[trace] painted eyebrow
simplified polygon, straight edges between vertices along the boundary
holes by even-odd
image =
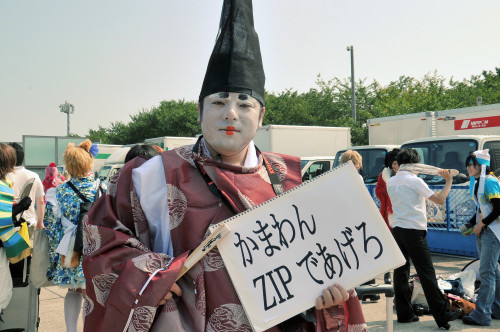
[[[227,92],[219,92],[218,95],[219,98],[229,98],[229,93]]]
[[[238,97],[239,100],[248,100],[248,95],[244,94],[239,94]]]

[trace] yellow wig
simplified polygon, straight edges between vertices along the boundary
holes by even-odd
[[[92,143],[88,138],[78,146],[76,146],[72,143],[69,143],[64,153],[63,154],[63,158],[66,168],[71,176],[72,177],[86,177],[93,166],[94,162],[94,157],[89,153]]]

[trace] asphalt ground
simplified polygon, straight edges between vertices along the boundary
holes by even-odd
[[[65,332],[64,309],[64,297],[67,290],[54,286],[41,289],[40,297],[40,321],[39,332]],[[374,302],[362,302],[362,306],[369,331],[387,331],[386,308],[386,299],[382,293],[380,301]],[[435,254],[432,257],[437,274],[445,277],[460,272],[464,266],[473,259],[465,257]],[[412,323],[408,323],[402,324],[397,322],[395,310],[393,310],[393,331],[415,331],[422,332],[439,330],[432,316],[428,315],[420,316],[420,321]],[[476,327],[465,325],[459,320],[450,323],[451,327],[449,331],[500,331],[500,320],[493,320],[492,326],[488,327]],[[83,331],[83,321],[80,316],[78,331]],[[376,279],[376,283],[383,283],[383,274]],[[416,272],[412,269],[412,274]]]

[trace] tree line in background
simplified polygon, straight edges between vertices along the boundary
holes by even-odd
[[[311,88],[308,92],[300,93],[291,89],[276,93],[266,92],[266,114],[263,124],[318,126],[351,127],[352,145],[368,145],[368,131],[365,125],[367,119],[428,111],[435,111],[476,106],[478,97],[482,98],[482,105],[500,103],[500,67],[492,71],[483,71],[481,75],[474,75],[462,81],[448,80],[434,72],[432,75],[428,74],[420,80],[407,76],[403,76],[385,86],[381,86],[378,82],[366,83],[366,78],[355,83],[357,122],[352,120],[350,80],[334,78],[327,81],[318,75],[315,88]],[[140,142],[147,138],[166,136],[180,136],[193,137],[201,132],[197,119],[197,107],[194,101],[161,101],[159,106],[131,115],[130,123],[114,122],[108,127],[99,126],[97,130],[91,129],[87,136],[91,141],[112,144],[130,144]]]

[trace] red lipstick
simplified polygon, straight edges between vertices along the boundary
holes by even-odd
[[[226,135],[234,135],[235,131],[235,127],[231,126],[227,126],[226,129]]]

